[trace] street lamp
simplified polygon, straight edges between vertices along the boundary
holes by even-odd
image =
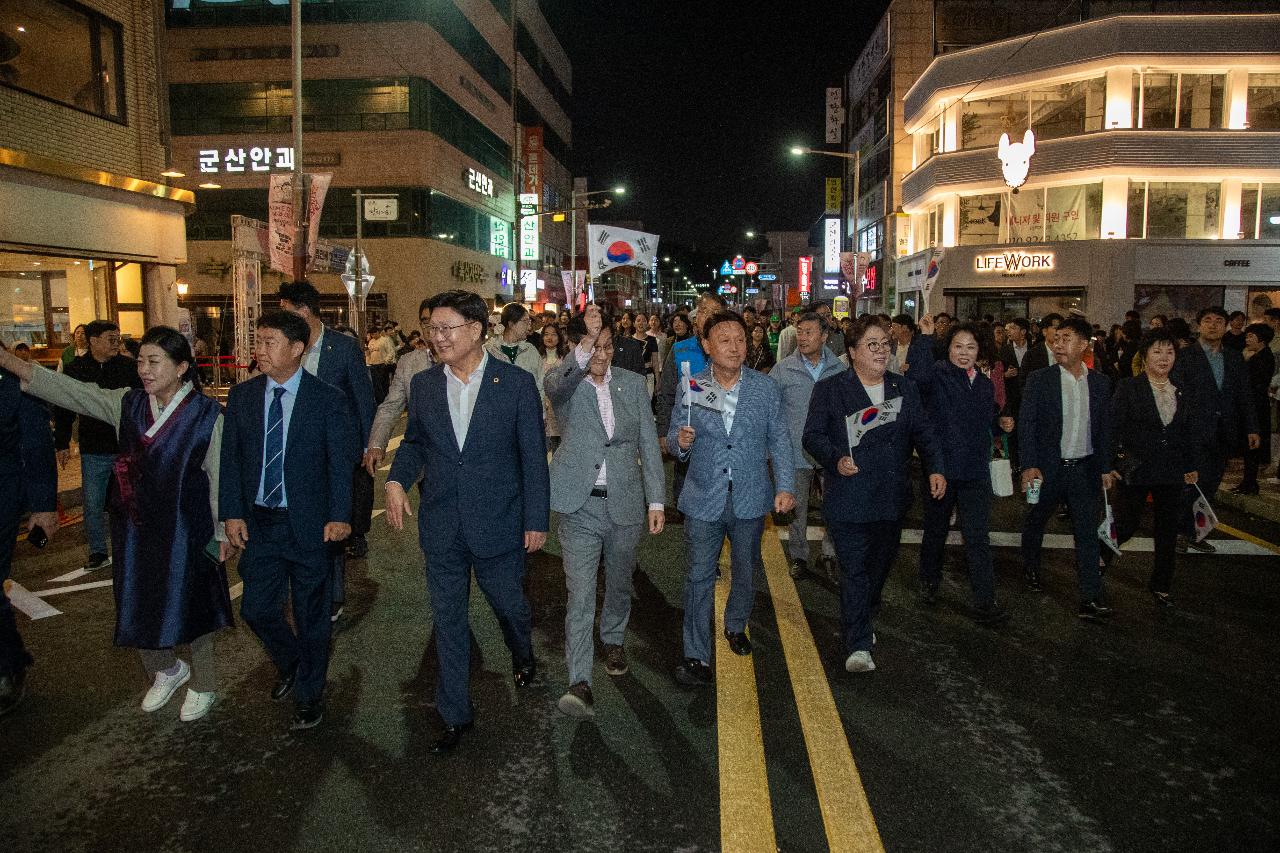
[[[598,195],[612,194],[620,197],[626,194],[626,188],[620,185],[611,189],[582,192],[571,190],[571,203],[570,208],[571,230],[571,287],[576,291],[576,215],[578,199]]]

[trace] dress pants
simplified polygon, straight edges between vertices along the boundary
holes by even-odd
[[[1097,537],[1101,503],[1101,479],[1091,472],[1087,463],[1062,467],[1052,475],[1046,475],[1042,484],[1039,503],[1028,506],[1021,533],[1021,549],[1025,570],[1028,574],[1040,572],[1042,544],[1045,526],[1060,504],[1064,501],[1071,516],[1080,596],[1082,602],[1097,599],[1101,591],[1101,573],[1099,569],[1100,543]]]
[[[1212,506],[1215,502],[1217,491],[1222,481],[1229,453],[1226,448],[1218,444],[1214,444],[1207,448],[1204,458],[1206,462],[1198,473],[1198,486]],[[1183,491],[1182,511],[1179,520],[1180,532],[1194,541],[1195,535],[1194,516],[1192,510],[1192,506],[1199,496],[1195,487],[1187,486]]]
[[[686,515],[685,522],[689,567],[685,585],[683,637],[684,656],[710,664],[712,654],[711,637],[716,571],[724,539],[728,536],[731,552],[731,586],[724,616],[725,631],[744,632],[752,608],[754,596],[754,569],[761,562],[760,545],[765,517],[742,519],[735,517],[731,492],[729,492],[719,520],[707,522]]]
[[[570,685],[585,681],[591,685],[594,656],[592,629],[594,625],[598,569],[603,551],[605,566],[605,595],[600,617],[600,640],[607,645],[623,645],[631,608],[632,581],[637,544],[645,528],[643,524],[619,525],[610,520],[607,498],[589,496],[582,508],[571,514],[560,516],[558,535],[562,550],[568,597],[565,625],[566,635],[565,651]]]
[[[879,612],[882,592],[899,550],[902,523],[899,519],[869,522],[830,522],[829,528],[841,570],[841,621],[842,637],[846,653],[872,650],[872,620]]]
[[[948,480],[944,497],[939,500],[932,499],[926,482],[924,489],[924,513],[920,565],[920,579],[923,584],[936,588],[941,580],[944,547],[952,510],[956,509],[966,552],[971,589],[975,606],[982,611],[994,606],[994,573],[989,538],[992,492],[989,477],[978,480]]]
[[[809,502],[814,469],[806,467],[797,467],[795,471],[795,503],[794,515],[788,530],[787,556],[792,560],[809,560],[809,546],[807,535]],[[831,549],[829,532],[824,530],[823,545],[824,554]]]
[[[1152,497],[1154,524],[1154,561],[1149,587],[1152,591],[1169,593],[1176,560],[1176,539],[1182,503],[1183,483],[1168,484],[1122,484],[1115,494],[1116,500],[1114,508],[1118,541],[1122,545],[1138,531],[1148,493]],[[1115,555],[1109,548],[1103,550],[1103,557],[1109,564]]]
[[[22,490],[19,478],[3,475],[0,479],[0,675],[14,676],[24,671],[32,662],[32,657],[26,651],[17,628],[14,610],[4,591],[4,583],[10,576],[12,559],[15,545],[21,508],[20,497]]]
[[[296,668],[295,696],[298,704],[308,704],[322,699],[330,651],[331,560],[328,545],[314,548],[303,547],[295,540],[286,510],[266,510],[255,506],[250,524],[250,537],[238,567],[244,583],[241,616],[263,644],[279,672],[284,675]],[[295,632],[285,618],[284,607],[290,591]]]
[[[370,530],[373,500],[373,479],[364,468],[362,464],[357,463],[353,476],[352,536],[366,536]],[[347,541],[331,543],[332,576],[331,583],[333,604],[340,605],[345,604],[345,574]]]
[[[83,499],[83,519],[85,539],[91,554],[110,554],[106,509],[109,485],[113,475],[115,458],[114,454],[81,454],[81,464]]]
[[[470,551],[460,526],[452,547],[445,551],[426,555],[426,572],[440,671],[436,693],[437,709],[447,725],[460,725],[472,721],[473,713],[469,691],[470,659],[469,602],[472,569],[477,583],[494,612],[515,666],[532,660],[531,611],[523,589],[525,570],[525,551],[520,547],[492,557],[478,557]]]

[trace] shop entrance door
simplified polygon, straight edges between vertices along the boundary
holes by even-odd
[[[997,321],[1002,322],[1015,318],[1028,316],[1028,299],[1024,296],[1009,295],[1002,293],[990,293],[974,292],[955,296],[955,313],[957,318],[965,320],[981,320],[989,314]]]

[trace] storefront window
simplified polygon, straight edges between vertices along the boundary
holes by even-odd
[[[1269,74],[1250,74],[1248,78],[1247,113],[1248,126],[1255,130],[1280,130],[1280,74],[1273,73]]]
[[[1218,237],[1220,185],[1216,183],[1148,182],[1143,193],[1143,183],[1135,182],[1130,184],[1128,237],[1210,239]]]
[[[978,245],[999,243],[1001,235],[1003,200],[1002,194],[987,194],[975,196],[962,196],[959,200],[959,245]]]
[[[1023,92],[987,99],[964,102],[960,123],[960,149],[967,149],[997,146],[1001,134],[1008,133],[1011,138],[1021,136],[1029,126],[1030,117],[1029,112],[1030,104],[1027,93]]]
[[[1245,239],[1280,239],[1280,184],[1246,184],[1242,190],[1241,217],[1240,236]]]
[[[45,358],[46,349],[57,351],[71,341],[71,331],[77,325],[112,316],[106,287],[112,273],[108,262],[15,253],[0,253],[0,336],[10,343],[25,342],[35,350],[37,358]]]
[[[1027,128],[1034,129],[1038,139],[1047,140],[1068,137],[1102,129],[1105,107],[1105,77],[1045,86],[992,98],[965,102],[961,118],[960,148],[967,149],[997,145],[1001,134],[1006,133],[1012,138],[1020,138]]]
[[[0,7],[0,47],[6,56],[0,67],[0,85],[4,85],[117,121],[125,119],[122,50],[122,30],[119,24],[89,9],[56,0],[6,0]]]
[[[1165,129],[1180,128],[1203,129],[1222,127],[1225,83],[1225,74],[1198,74],[1171,72],[1145,72],[1134,74],[1134,98],[1139,107],[1139,127],[1150,129]]]

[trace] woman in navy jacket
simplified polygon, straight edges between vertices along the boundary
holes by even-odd
[[[915,382],[921,392],[930,423],[942,448],[949,487],[941,498],[925,498],[920,567],[920,586],[925,602],[933,605],[941,579],[943,552],[953,510],[958,514],[967,557],[974,609],[972,616],[981,624],[999,624],[1008,616],[996,603],[993,565],[989,541],[992,494],[990,464],[993,429],[1012,431],[1013,418],[999,416],[992,382],[978,367],[979,349],[977,328],[966,323],[950,326],[945,341],[946,359],[934,361],[927,350],[932,346],[932,319],[926,316],[920,319],[921,335],[912,343],[907,377]]]
[[[914,384],[901,375],[886,372],[891,342],[874,318],[855,321],[845,341],[851,369],[818,382],[812,394],[802,444],[823,469],[824,513],[841,569],[841,625],[848,672],[866,672],[876,668],[870,654],[873,637],[871,621],[878,610],[882,591],[898,551],[903,519],[912,501],[910,458],[913,447],[920,455],[933,497],[940,498],[946,490],[941,454]],[[845,419],[859,413],[856,444],[851,439]]]
[[[1143,372],[1118,382],[1111,403],[1111,452],[1115,471],[1122,479],[1115,505],[1118,543],[1124,544],[1137,530],[1148,494],[1151,498],[1154,518],[1154,561],[1149,588],[1158,607],[1171,608],[1169,594],[1174,570],[1181,501],[1184,489],[1197,483],[1208,449],[1204,440],[1203,415],[1192,404],[1192,389],[1177,386],[1169,374],[1178,354],[1175,337],[1165,329],[1153,329],[1142,341],[1138,350],[1146,365]],[[1109,564],[1114,555],[1110,549],[1103,548],[1103,560]]]

